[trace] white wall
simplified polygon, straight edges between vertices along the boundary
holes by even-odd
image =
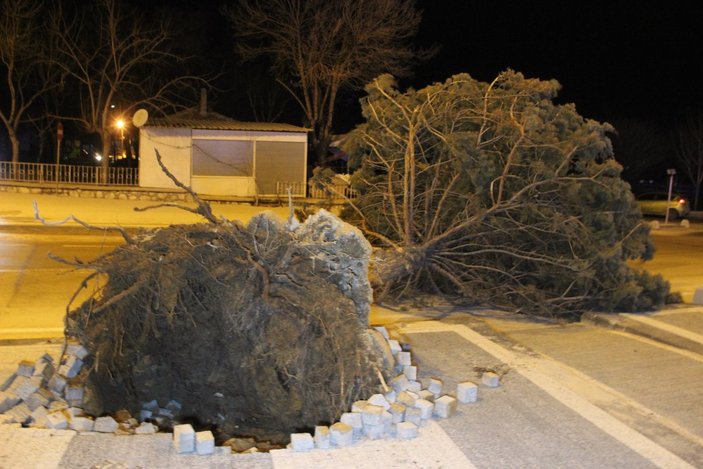
[[[139,187],[164,188],[176,188],[175,184],[165,175],[158,164],[155,154],[155,148],[159,151],[162,161],[169,171],[174,174],[179,181],[187,185],[191,185],[191,129],[146,127],[140,129],[139,158]]]
[[[192,177],[191,187],[196,193],[206,195],[228,195],[238,197],[253,197],[256,193],[255,180],[251,177],[238,177],[196,176]]]

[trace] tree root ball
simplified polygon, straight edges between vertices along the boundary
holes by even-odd
[[[234,435],[247,435],[274,441],[286,439],[288,433],[335,421],[355,401],[377,392],[382,363],[371,345],[367,332],[372,290],[367,277],[371,247],[359,231],[323,210],[299,224],[294,220],[284,221],[266,213],[256,217],[246,226],[228,221],[208,224],[180,225],[142,233],[134,242],[126,244],[98,261],[97,267],[108,278],[100,295],[84,303],[66,317],[67,334],[76,337],[90,351],[86,409],[95,416],[125,408],[136,414],[144,403],[155,399],[163,405],[173,399],[182,404],[180,418],[217,431],[221,440]]]

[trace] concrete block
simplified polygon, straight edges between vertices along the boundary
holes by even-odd
[[[153,424],[149,422],[142,422],[139,426],[135,428],[134,433],[140,435],[146,435],[155,434],[158,430],[158,428]]]
[[[71,419],[69,424],[69,428],[81,432],[86,432],[93,431],[95,422],[91,419],[87,417],[75,417]]]
[[[113,417],[109,416],[95,418],[94,429],[95,432],[106,433],[114,433],[118,429],[119,425],[117,421]]]
[[[353,442],[353,438],[354,430],[351,426],[343,422],[339,422],[334,424],[330,427],[330,431],[331,439],[332,444],[338,447],[344,447],[351,446]]]
[[[149,410],[153,413],[158,413],[159,405],[157,401],[153,400],[151,401],[143,404],[142,408],[148,410]]]
[[[403,367],[403,374],[407,377],[409,381],[416,381],[417,377],[417,366],[407,365]]]
[[[56,399],[51,402],[50,403],[48,409],[50,412],[55,411],[59,411],[68,409],[68,404],[62,399]]]
[[[26,403],[21,402],[4,413],[7,415],[9,415],[14,423],[25,424],[30,421],[30,417],[32,412],[26,404]]]
[[[493,372],[487,371],[482,374],[481,380],[483,385],[493,388],[498,387],[500,383],[500,379],[498,375]]]
[[[383,424],[377,425],[364,425],[364,436],[371,440],[375,440],[383,438],[385,434],[385,428]]]
[[[434,401],[434,415],[443,418],[448,418],[454,414],[456,410],[457,406],[457,400],[449,395],[444,395]]]
[[[350,413],[344,413],[340,418],[340,422],[348,425],[353,428],[354,434],[354,438],[358,438],[362,435],[363,429],[362,413],[354,413],[348,412]]]
[[[396,399],[396,402],[404,405],[407,407],[413,407],[415,404],[415,402],[418,398],[417,394],[410,391],[404,391],[399,393]]]
[[[31,410],[33,411],[39,407],[48,407],[52,397],[51,393],[45,389],[38,389],[37,391],[28,397],[25,401]]]
[[[168,419],[172,419],[176,416],[172,410],[165,408],[159,408],[157,412],[157,415],[163,417],[170,418]]]
[[[392,388],[398,393],[405,391],[408,387],[410,382],[407,377],[403,373],[393,378],[389,383]]]
[[[473,403],[477,401],[478,395],[478,386],[474,383],[470,381],[462,382],[457,384],[457,401],[464,403]]]
[[[151,418],[152,418],[152,412],[149,410],[145,409],[141,409],[140,412],[139,416],[139,420],[143,422]]]
[[[373,405],[369,404],[369,405],[365,407],[363,412],[361,413],[362,417],[362,422],[364,427],[369,426],[373,426],[382,425],[381,419],[384,409],[382,406]]]
[[[55,369],[52,363],[44,360],[40,359],[35,362],[33,375],[42,377],[48,381],[54,373]]]
[[[84,392],[84,388],[82,385],[74,384],[68,384],[65,389],[65,398],[69,405],[77,407],[82,405],[83,401]]]
[[[42,377],[30,377],[18,376],[18,377],[13,384],[14,391],[17,396],[23,400],[28,399],[30,395],[34,394],[39,389],[42,384]],[[15,386],[16,382],[19,385]]]
[[[59,368],[58,373],[67,378],[73,378],[78,375],[83,365],[83,361],[73,355],[67,355],[64,361]]]
[[[434,393],[433,393],[427,389],[423,389],[418,393],[417,393],[419,398],[427,400],[431,402],[434,401],[435,397]]]
[[[72,342],[67,345],[66,350],[66,354],[74,356],[82,361],[87,357],[89,353],[87,349],[77,342]]]
[[[390,339],[389,341],[388,339],[388,344],[392,354],[395,355],[403,350],[401,346],[397,340]]]
[[[80,417],[85,416],[85,412],[82,408],[78,407],[69,407],[66,411],[71,418],[76,417]]]
[[[17,375],[13,373],[9,376],[4,381],[0,383],[0,392],[5,391],[12,385]]]
[[[383,428],[384,426],[384,433],[389,435],[392,431],[394,422],[393,421],[393,415],[388,411],[383,410],[381,421]]]
[[[49,389],[58,393],[62,393],[67,383],[67,379],[59,374],[60,373],[55,373],[50,379],[48,383]]]
[[[422,387],[421,383],[417,381],[409,381],[408,386],[406,390],[411,392],[418,393],[421,391]]]
[[[296,452],[306,452],[311,450],[315,448],[314,440],[311,434],[307,433],[295,433],[290,435],[291,437],[291,448]]]
[[[398,364],[402,366],[407,366],[412,364],[411,361],[411,353],[402,351],[396,354],[396,359]]]
[[[389,340],[390,339],[389,334],[387,330],[384,326],[377,326],[373,328],[380,333],[386,340]]]
[[[352,405],[351,411],[360,413],[364,411],[362,410],[370,403],[366,400],[356,400]]]
[[[54,412],[50,412],[46,415],[45,419],[47,428],[56,429],[67,429],[69,424],[68,419],[66,415],[63,411],[56,411]]]
[[[398,438],[403,439],[412,439],[418,436],[418,426],[411,422],[402,422],[397,424],[396,425],[396,434]]]
[[[174,426],[173,431],[173,443],[174,447],[178,453],[189,453],[195,451],[195,432],[193,428],[190,424],[183,424]]]
[[[206,455],[213,454],[215,449],[215,440],[213,435],[210,430],[204,431],[196,432],[195,437],[195,450],[198,455]]]
[[[30,420],[34,425],[32,426],[46,427],[46,416],[48,415],[48,411],[43,407],[36,407],[30,415]]]
[[[34,373],[35,363],[29,360],[22,360],[18,365],[16,373],[19,376],[31,377]]]
[[[432,416],[434,408],[434,404],[431,402],[424,399],[417,399],[415,403],[414,407],[421,410],[421,418],[424,420],[430,419]]]
[[[692,303],[698,305],[703,305],[703,288],[697,288],[694,292]]]
[[[320,449],[326,449],[330,448],[331,440],[331,435],[329,427],[325,426],[315,426],[314,437],[315,446]]]
[[[368,399],[368,403],[372,405],[384,407],[384,410],[388,410],[390,407],[390,403],[388,402],[383,394],[374,394]]]
[[[397,393],[394,389],[392,389],[383,395],[387,402],[390,404],[394,403],[396,401]]]
[[[169,410],[175,414],[177,414],[181,411],[182,407],[181,403],[175,400],[171,400],[166,404],[165,408]]]
[[[442,391],[443,384],[442,380],[435,378],[431,378],[428,385],[427,389],[434,394],[435,397],[439,397],[441,395]]]
[[[413,423],[419,427],[422,423],[422,410],[418,408],[414,407],[407,407],[405,413],[405,417],[404,421]]]
[[[19,403],[21,399],[11,392],[5,391],[0,391],[0,413],[4,413]]]
[[[396,402],[391,405],[389,412],[391,414],[393,423],[399,423],[403,421],[405,416],[406,406],[402,404]]]

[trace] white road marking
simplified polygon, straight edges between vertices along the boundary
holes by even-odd
[[[344,469],[409,469],[454,468],[471,469],[475,467],[458,447],[437,423],[429,420],[419,430],[419,435],[412,440],[389,439],[371,440],[365,439],[355,442],[351,447],[326,449],[315,449],[308,452],[295,452],[290,449],[275,450],[270,452],[275,469],[327,468]]]
[[[632,340],[636,340],[644,343],[648,345],[660,348],[669,352],[676,353],[690,359],[701,362],[703,363],[703,356],[694,352],[678,348],[641,336],[621,331],[609,330],[606,332],[613,334],[622,336]]]
[[[635,320],[642,323],[659,329],[679,336],[703,345],[703,335],[675,326],[666,323],[649,317],[635,314],[622,313],[622,316]]]
[[[574,391],[572,387],[590,383],[588,379],[579,379],[578,375],[568,373],[568,367],[558,365],[551,359],[518,354],[503,347],[463,325],[449,325],[431,321],[410,324],[401,329],[403,333],[453,332],[481,348],[506,364],[556,399],[615,439],[658,466],[664,468],[694,468],[690,464],[609,414]],[[609,400],[603,389],[595,386],[591,386],[583,390],[579,388],[579,392],[588,392]],[[567,387],[565,381],[573,380],[571,385]]]

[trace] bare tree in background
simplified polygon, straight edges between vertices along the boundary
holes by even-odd
[[[69,117],[90,133],[96,133],[101,137],[103,153],[102,166],[106,178],[114,125],[117,117],[128,119],[136,108],[144,107],[159,111],[176,110],[182,103],[183,88],[190,88],[203,83],[203,79],[196,76],[171,73],[170,66],[183,63],[183,58],[173,52],[170,43],[172,36],[165,18],[150,24],[133,9],[126,10],[119,0],[98,0],[93,8],[79,7],[77,11],[63,11],[60,2],[52,15],[53,25],[52,33],[57,37],[59,48],[57,63],[77,86],[80,109],[77,117]]]
[[[698,113],[689,115],[684,125],[680,128],[676,134],[677,153],[678,159],[683,166],[685,172],[687,177],[694,186],[693,210],[699,210],[701,184],[703,184],[703,111]]]
[[[47,64],[48,46],[47,41],[43,40],[43,2],[31,0],[0,0],[0,68],[3,78],[2,83],[3,97],[0,101],[0,118],[8,134],[11,146],[12,163],[18,163],[20,155],[20,142],[18,133],[21,124],[29,121],[29,111],[42,95],[60,84],[54,71],[48,72]]]
[[[318,165],[322,165],[331,139],[335,104],[340,92],[345,89],[359,88],[379,74],[386,72],[401,76],[408,75],[413,61],[428,56],[428,52],[420,52],[413,48],[412,42],[421,21],[421,15],[411,0],[240,0],[233,6],[224,9],[224,13],[232,23],[237,40],[236,49],[245,60],[263,56],[270,59],[275,76],[297,101],[304,113],[306,122],[313,129],[313,144]]]

